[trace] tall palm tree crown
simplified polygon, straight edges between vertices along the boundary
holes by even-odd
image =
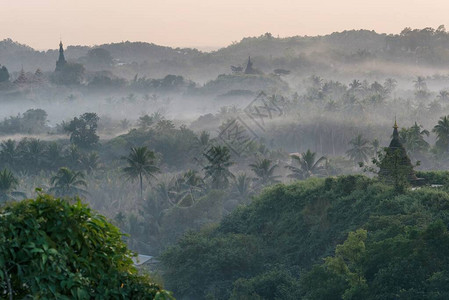
[[[429,136],[429,131],[421,128],[423,127],[417,124],[417,121],[413,126],[409,128],[402,128],[399,134],[400,139],[402,143],[406,149],[408,153],[413,153],[427,150],[430,146],[426,140],[425,142],[424,136]]]
[[[142,146],[144,147],[132,147],[130,152],[127,157],[121,157],[127,162],[128,166],[124,167],[122,170],[127,176],[131,180],[139,179],[140,187],[140,196],[143,200],[143,177],[147,178],[154,177],[154,174],[160,172],[160,169],[156,165],[156,160],[155,153],[147,148],[148,147]]]
[[[12,173],[12,172],[5,168],[5,169],[1,170],[0,173],[0,203],[16,199],[16,197],[20,196],[21,198],[25,198],[26,196],[24,193],[16,191],[15,190],[19,183],[17,179]]]
[[[317,176],[324,175],[326,170],[323,164],[327,159],[324,155],[317,160],[315,160],[316,152],[311,152],[309,148],[306,152],[301,154],[301,156],[295,155],[291,155],[291,158],[298,163],[299,167],[293,166],[286,166],[292,173],[288,175],[288,177],[298,179],[306,179],[313,176]]]
[[[367,161],[372,150],[368,140],[364,138],[361,134],[359,134],[348,143],[353,147],[347,151],[346,152],[346,153],[353,161],[358,162],[365,162]]]
[[[55,176],[51,177],[50,183],[54,186],[48,190],[53,193],[58,197],[65,196],[73,197],[74,196],[87,194],[87,191],[82,188],[87,186],[84,173],[80,172],[73,171],[66,167],[61,167],[58,171]]]
[[[369,141],[366,139],[360,134],[353,139],[348,143],[353,147],[346,152],[346,153],[353,161],[358,162],[365,162],[368,160],[369,156],[372,151],[372,149],[369,144]]]
[[[275,169],[279,166],[276,164],[272,164],[272,161],[268,159],[264,158],[265,159],[260,159],[255,162],[255,163],[248,165],[250,166],[252,171],[256,174],[257,178],[254,179],[261,185],[272,184],[279,182],[278,178],[281,176],[275,176],[274,173]]]
[[[208,164],[203,168],[205,171],[205,179],[211,179],[212,188],[218,189],[223,188],[227,188],[229,185],[229,178],[234,178],[234,175],[229,171],[229,167],[234,164],[231,161],[231,156],[229,148],[222,146],[214,146],[205,153],[203,153],[206,159]]]
[[[445,152],[449,150],[449,116],[445,116],[439,119],[437,126],[436,124],[432,130],[432,132],[436,133],[437,137],[436,145],[440,150],[445,151]]]
[[[240,200],[245,200],[249,198],[251,196],[252,192],[252,187],[251,182],[252,182],[251,178],[244,173],[240,173],[234,180],[232,194]]]

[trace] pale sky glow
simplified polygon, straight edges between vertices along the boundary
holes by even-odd
[[[257,36],[270,31],[274,36],[321,35],[348,29],[373,29],[378,32],[397,33],[407,26],[414,28],[435,27],[445,23],[449,30],[449,1],[445,0],[418,1],[414,0],[379,0],[375,1],[351,0],[334,1],[330,0],[301,1],[283,0],[270,1],[266,0],[228,0],[224,1],[206,0],[80,0],[0,0],[0,39],[10,38],[38,49],[57,48],[60,35],[66,45],[91,45],[129,40],[151,42],[162,45],[185,47],[214,47],[225,46],[246,36]]]

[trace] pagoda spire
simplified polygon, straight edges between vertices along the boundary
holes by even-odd
[[[399,128],[395,116],[395,121],[393,127],[393,132],[392,139],[389,145],[385,150],[385,156],[381,159],[378,173],[379,177],[391,182],[397,181],[400,174],[404,175],[405,179],[411,182],[415,182],[419,179],[417,178],[410,159],[407,154],[406,150],[400,140],[398,129]]]
[[[398,129],[399,128],[397,124],[396,117],[395,115],[395,120],[393,128],[394,129],[393,132],[393,139],[395,139],[399,140],[399,136]]]
[[[67,63],[65,59],[63,45],[62,40],[60,40],[59,49],[59,58],[57,62],[56,63],[56,67],[55,71],[61,71],[65,64]]]

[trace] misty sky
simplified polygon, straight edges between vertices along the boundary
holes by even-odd
[[[435,27],[448,22],[449,0],[389,0],[366,1],[360,0],[313,0],[227,0],[223,1],[207,0],[78,0],[0,0],[1,13],[0,22],[0,39],[9,38],[39,49],[57,48],[60,35],[66,45],[92,45],[110,42],[131,41],[145,41],[168,46],[201,47],[214,47],[225,46],[246,36],[257,36],[270,31],[274,36],[315,35],[324,34],[347,29],[373,29],[378,32],[397,33],[407,26],[414,28]]]

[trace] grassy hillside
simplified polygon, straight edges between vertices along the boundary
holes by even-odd
[[[396,195],[392,188],[363,176],[344,176],[339,178],[313,179],[288,185],[278,185],[265,191],[248,206],[239,208],[215,227],[205,229],[201,232],[188,234],[162,256],[166,283],[179,299],[405,299],[443,299],[448,296],[443,287],[449,279],[449,275],[446,271],[449,264],[448,255],[449,193],[445,187],[439,189],[425,188]],[[435,179],[443,174],[428,177]]]

